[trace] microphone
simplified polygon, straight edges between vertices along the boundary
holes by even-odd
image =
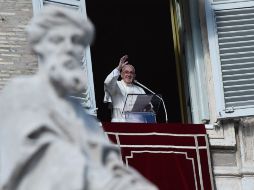
[[[162,97],[158,96],[155,92],[150,89],[136,80],[133,81],[133,82],[145,89],[160,99],[162,102],[165,114],[165,119],[167,124],[168,123],[168,119],[167,112],[165,105],[165,103]]]

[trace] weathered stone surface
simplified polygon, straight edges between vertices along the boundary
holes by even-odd
[[[0,79],[9,79],[19,75],[30,75],[35,73],[38,67],[37,62],[37,57],[31,53],[30,49],[28,48],[28,44],[25,31],[25,27],[28,23],[32,16],[32,0],[0,0],[0,53],[0,71],[4,71],[9,72],[9,76],[4,75],[4,76],[0,74]],[[0,91],[6,83],[0,83]],[[28,70],[27,65],[29,68]]]

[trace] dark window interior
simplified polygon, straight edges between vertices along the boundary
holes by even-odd
[[[129,63],[135,66],[137,76],[136,79],[158,94],[161,94],[165,102],[168,114],[168,118],[169,122],[181,122],[180,104],[179,99],[174,51],[169,0],[93,0],[87,0],[86,3],[88,16],[92,21],[96,28],[96,38],[91,47],[91,54],[92,58],[96,100],[98,111],[98,118],[102,121],[110,121],[110,111],[107,106],[103,101],[104,92],[103,87],[103,82],[106,77],[118,64],[120,57],[125,54],[129,54]],[[161,106],[157,115],[157,122],[165,122],[163,107]]]

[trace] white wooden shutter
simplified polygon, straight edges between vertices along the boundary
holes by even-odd
[[[73,97],[79,99],[83,102],[83,106],[87,109],[90,114],[95,115],[96,115],[96,105],[94,87],[93,75],[91,58],[90,47],[87,47],[84,54],[83,60],[83,66],[86,71],[87,76],[89,85],[89,89],[85,92],[84,93],[82,97]],[[62,6],[75,10],[80,14],[81,18],[87,18],[85,0],[33,0],[33,6],[34,14],[36,14],[41,10],[43,6],[50,5]]]
[[[206,4],[209,42],[210,50],[213,67],[214,82],[215,86],[218,117],[221,118],[246,116],[249,115],[254,115],[254,1],[244,1],[240,0],[236,1],[228,0],[211,0]]]

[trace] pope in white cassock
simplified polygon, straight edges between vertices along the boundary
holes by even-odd
[[[135,78],[135,69],[133,65],[128,64],[128,55],[124,55],[120,60],[118,67],[113,70],[106,78],[104,82],[104,87],[105,93],[104,102],[112,102],[113,107],[112,114],[112,122],[138,122],[140,118],[132,118],[127,119],[123,111],[127,95],[130,94],[145,94],[145,91],[140,87],[134,84],[133,83],[133,82]],[[122,80],[118,81],[119,76],[121,76]]]

